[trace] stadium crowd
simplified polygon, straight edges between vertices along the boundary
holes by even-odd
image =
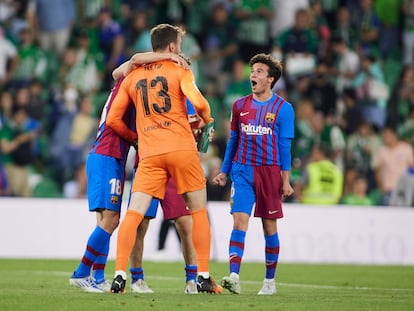
[[[292,182],[296,192],[290,201],[317,204],[390,205],[413,206],[414,174],[414,0],[255,0],[212,0],[208,1],[182,0],[171,1],[163,0],[37,0],[15,1],[0,1],[0,195],[8,196],[63,197],[84,197],[86,193],[85,159],[96,134],[104,101],[113,85],[111,71],[135,53],[152,50],[148,31],[156,24],[167,23],[179,25],[187,31],[182,46],[183,53],[190,58],[198,86],[209,102],[216,125],[214,140],[206,154],[201,154],[207,181],[208,200],[229,200],[229,186],[223,188],[213,185],[211,180],[219,171],[226,143],[231,109],[234,99],[250,93],[248,60],[257,53],[270,53],[283,61],[285,73],[273,90],[295,105],[295,140],[292,147]]]

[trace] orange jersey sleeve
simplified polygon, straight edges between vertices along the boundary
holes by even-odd
[[[210,111],[210,107],[208,102],[201,93],[195,83],[194,76],[190,70],[184,70],[182,75],[181,84],[181,88],[184,94],[192,104],[199,115],[205,123],[209,123],[211,116]]]
[[[160,61],[137,68],[128,75],[123,82],[126,92],[134,103],[136,107],[136,125],[138,136],[138,142],[140,158],[181,150],[196,150],[196,144],[188,120],[185,99],[188,94],[189,100],[198,101],[195,105],[205,117],[210,116],[210,110],[208,103],[191,81],[192,74],[188,75],[187,71],[171,61]]]
[[[124,122],[123,117],[128,108],[130,101],[128,94],[123,86],[125,81],[122,81],[121,85],[109,109],[108,114],[106,120],[106,125],[112,128],[116,133],[118,135],[127,141],[133,143],[137,138],[137,133],[131,130]]]

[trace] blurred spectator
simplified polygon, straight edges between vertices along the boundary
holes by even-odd
[[[357,76],[354,79],[353,83],[357,93],[357,103],[362,106],[364,119],[380,129],[384,127],[387,117],[387,104],[389,93],[388,85],[384,82],[384,74],[381,65],[373,55],[367,55],[362,57],[361,69]]]
[[[335,77],[336,90],[340,96],[346,87],[347,88],[352,87],[352,81],[356,76],[358,72],[360,64],[360,60],[358,54],[348,46],[342,37],[334,37],[331,42],[333,51],[336,57],[336,61],[333,69],[333,73]]]
[[[203,74],[208,82],[212,82],[220,95],[223,95],[224,87],[228,81],[231,69],[231,64],[235,56],[238,49],[235,36],[236,28],[229,19],[229,15],[224,4],[223,3],[219,3],[212,7],[211,16],[204,26],[202,43],[203,57]]]
[[[349,8],[345,6],[341,6],[336,12],[336,19],[333,27],[332,38],[338,38],[347,46],[352,49],[355,49],[356,41],[357,40],[356,35],[356,31],[354,26],[352,23],[352,17]]]
[[[347,1],[333,0],[317,0],[321,3],[322,11],[322,12],[327,22],[327,26],[331,28],[333,28],[336,22],[336,18],[337,16],[336,14],[339,9],[341,4]],[[310,1],[313,2],[313,0]]]
[[[340,118],[339,124],[344,131],[347,136],[352,134],[357,131],[360,126],[365,120],[363,116],[363,112],[361,107],[357,104],[356,99],[356,94],[355,89],[351,88],[347,88],[343,90],[342,95],[338,103],[338,107]]]
[[[399,58],[400,50],[400,37],[399,33],[400,17],[400,9],[401,3],[400,1],[386,0],[376,0],[374,4],[374,9],[378,16],[380,23],[380,31],[378,43],[379,47],[380,55],[385,59],[391,56]]]
[[[346,205],[367,206],[375,205],[374,204],[373,200],[369,197],[368,192],[368,185],[367,181],[364,176],[360,175],[356,178],[352,188],[352,192],[348,194],[343,196],[341,203]]]
[[[194,75],[196,84],[200,88],[202,88],[204,80],[203,74],[201,68],[200,60],[202,55],[201,52],[201,48],[194,34],[189,31],[187,25],[184,23],[177,23],[176,25],[180,27],[185,31],[185,35],[182,39],[181,46],[181,51],[184,55],[190,59],[191,63],[191,69]]]
[[[7,124],[11,122],[12,119],[13,109],[14,100],[13,95],[10,90],[4,90],[1,92],[0,99],[0,122],[3,127]]]
[[[409,116],[409,112],[412,107],[414,107],[414,65],[406,65],[401,71],[400,76],[398,80],[393,89],[392,94],[388,103],[387,116],[388,116],[387,120],[393,124],[400,124],[406,120]]]
[[[331,31],[328,24],[327,20],[323,11],[323,6],[321,0],[311,0],[310,3],[309,16],[310,14],[310,28],[314,31],[319,43],[318,48],[316,53],[317,59],[321,59],[326,60],[328,55],[328,51],[329,43],[331,36]]]
[[[74,118],[77,112],[77,103],[79,99],[79,94],[76,88],[70,85],[67,85],[64,90],[62,97],[59,101],[58,105],[59,109],[53,129],[53,131],[50,136],[50,141],[49,154],[51,162],[50,165],[56,179],[61,187],[62,187],[65,181],[70,177],[71,171],[65,167],[64,159],[67,146],[70,139],[70,135]]]
[[[303,99],[299,101],[295,107],[296,112],[295,129],[295,138],[292,142],[292,162],[297,162],[297,167],[301,167],[307,162],[312,150],[314,142],[314,131],[312,127],[311,121],[315,112],[314,111],[312,103],[307,99]]]
[[[223,100],[227,118],[230,119],[231,110],[235,100],[241,97],[245,96],[250,93],[251,89],[250,79],[246,72],[246,66],[248,66],[242,59],[238,59],[233,62],[232,67],[232,75],[226,87],[226,91]]]
[[[87,96],[80,98],[79,109],[74,114],[72,122],[69,126],[69,138],[64,145],[59,161],[60,167],[63,168],[65,173],[63,182],[75,179],[78,192],[77,197],[85,194],[84,190],[86,186],[83,179],[80,179],[84,176],[80,173],[84,172],[84,168],[86,157],[89,151],[95,137],[95,130],[97,126],[97,120],[92,115],[92,105],[91,98]]]
[[[275,15],[272,21],[271,27],[272,29],[272,38],[275,38],[283,32],[294,25],[295,13],[298,9],[307,9],[309,6],[309,0],[297,0],[293,1],[279,0],[273,0],[275,11]]]
[[[48,61],[45,51],[35,44],[34,32],[28,28],[22,28],[18,34],[18,54],[19,58],[17,63],[17,67],[13,79],[12,85],[15,89],[21,86],[28,86],[31,80],[36,79],[46,83],[50,83],[50,76],[47,75]]]
[[[321,111],[315,111],[311,119],[311,125],[313,132],[313,138],[315,143],[323,144],[330,146],[331,150],[330,158],[341,171],[344,171],[344,161],[346,146],[346,138],[340,127],[335,123],[331,117],[325,118]]]
[[[22,86],[17,89],[15,93],[15,99],[14,104],[15,106],[24,107],[29,118],[39,121],[43,115],[42,113],[43,107],[37,105],[36,100],[35,98],[32,98],[31,90],[29,85],[25,86]]]
[[[359,10],[356,11],[355,19],[358,39],[357,46],[358,46],[357,50],[360,55],[373,54],[378,55],[378,46],[380,34],[380,21],[378,16],[375,11],[372,0],[360,0]]]
[[[29,89],[29,93],[28,114],[35,120],[41,123],[46,123],[46,116],[48,112],[47,101],[47,94],[39,80],[35,79],[30,82]],[[48,124],[43,124],[46,126]]]
[[[0,2],[0,24],[5,24],[12,19],[15,13],[15,5],[16,5],[13,0],[5,0]]]
[[[407,171],[403,173],[398,182],[396,186],[393,190],[391,194],[390,203],[391,206],[401,206],[410,207],[414,206],[414,166],[410,166]]]
[[[359,126],[357,131],[348,137],[345,161],[346,167],[353,167],[359,174],[363,174],[367,178],[370,191],[375,186],[375,182],[373,166],[373,158],[378,151],[382,144],[380,137],[374,132],[372,127],[369,123],[363,122]]]
[[[13,107],[12,123],[11,122],[0,129],[0,144],[2,155],[2,160],[6,173],[7,178],[10,184],[11,195],[27,197],[31,195],[31,190],[29,182],[30,170],[30,166],[34,160],[33,144],[37,136],[38,127],[38,123],[29,118],[26,111],[26,107],[17,105]]]
[[[376,182],[383,195],[383,205],[389,205],[392,191],[397,187],[397,184],[402,175],[409,169],[407,168],[414,166],[414,160],[413,147],[409,144],[400,140],[395,131],[392,127],[385,127],[382,132],[383,140],[383,144],[375,155],[374,158],[374,162],[373,166],[375,170]]]
[[[402,32],[403,64],[406,65],[414,65],[414,0],[402,0],[401,7],[403,26]]]
[[[300,75],[311,73],[314,69],[317,50],[319,42],[317,37],[310,27],[309,12],[305,9],[298,9],[295,14],[295,24],[280,34],[273,44],[273,53],[279,49],[280,49],[283,54],[286,66],[285,67],[286,74],[290,80]]]
[[[342,196],[345,196],[353,193],[353,187],[359,175],[360,175],[357,169],[351,166],[347,166],[344,175],[344,182]]]
[[[314,110],[319,111],[323,113],[325,117],[330,116],[336,116],[336,110],[337,94],[335,88],[330,79],[329,72],[329,68],[327,64],[323,62],[319,62],[316,66],[315,70],[315,74],[311,81],[311,82],[307,91],[305,94],[305,97],[309,98],[313,104]]]
[[[148,21],[148,12],[144,11],[134,11],[129,22],[130,26],[126,29],[126,40],[127,54],[131,56],[137,52],[145,52],[152,51],[152,47],[151,43],[150,32],[151,28]]]
[[[245,62],[248,62],[253,55],[260,53],[269,53],[271,45],[270,23],[274,16],[273,0],[258,0],[254,1],[248,0],[240,0],[235,2],[233,9],[233,16],[237,19],[238,25],[236,34],[239,45],[239,54]]]
[[[409,117],[408,115],[408,117],[404,122],[400,123],[397,129],[398,136],[402,139],[401,140],[405,141],[410,144],[414,147],[414,105],[410,107]]]
[[[113,83],[112,74],[113,70],[127,60],[127,58],[124,52],[125,44],[125,36],[120,24],[120,23],[113,19],[109,8],[106,7],[100,10],[98,18],[99,40],[99,44],[100,48],[104,54],[104,58],[105,68],[102,89],[111,89]]]
[[[330,152],[329,147],[323,144],[315,144],[313,147],[310,162],[305,167],[301,181],[296,184],[295,192],[301,203],[308,204],[329,205],[338,204],[342,195],[343,181],[343,175],[341,171],[330,159]]]
[[[30,25],[31,29],[35,30],[40,46],[45,50],[51,50],[59,56],[61,56],[65,50],[69,42],[73,25],[75,21],[75,16],[76,10],[74,0],[56,0],[52,1],[46,0],[33,0],[33,4],[28,10]]]
[[[101,82],[101,76],[98,70],[98,64],[96,63],[94,55],[90,52],[89,45],[89,40],[88,33],[84,31],[80,31],[76,36],[76,46],[67,48],[64,54],[63,60],[59,72],[59,77],[62,85],[70,84],[77,88],[78,91],[82,94],[94,94],[99,90]]]
[[[13,43],[4,36],[4,32],[2,27],[0,25],[0,89],[2,89],[12,78],[17,65],[18,60],[16,47],[13,44]]]
[[[97,120],[92,116],[92,102],[90,96],[85,96],[80,99],[79,108],[74,117],[70,133],[68,148],[64,155],[66,159],[67,167],[72,167],[76,168],[84,162],[95,137],[95,129],[97,128],[98,124]]]

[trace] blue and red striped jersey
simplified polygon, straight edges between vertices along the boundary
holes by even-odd
[[[123,79],[120,79],[112,89],[104,106],[101,115],[98,132],[94,143],[91,149],[90,153],[96,153],[116,158],[121,160],[125,163],[130,146],[130,143],[123,139],[114,132],[113,129],[106,125],[106,118],[111,108],[114,99],[117,94]],[[131,103],[128,109],[123,116],[123,120],[131,130],[135,131],[135,106]]]
[[[294,113],[292,105],[276,94],[274,94],[271,98],[264,102],[257,101],[250,95],[238,99],[233,105],[231,123],[231,130],[237,133],[238,139],[237,147],[234,153],[232,161],[254,166],[275,165],[280,165],[280,156],[278,143],[281,138],[288,138],[290,139],[294,137]]]

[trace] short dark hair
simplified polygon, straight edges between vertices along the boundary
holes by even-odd
[[[177,42],[179,36],[184,36],[185,32],[182,28],[168,24],[159,24],[151,29],[150,35],[151,37],[151,42],[153,51],[158,51],[167,48],[169,44]]]
[[[257,63],[261,63],[267,65],[269,68],[269,76],[273,77],[274,79],[271,85],[271,89],[272,88],[280,78],[282,74],[283,68],[283,66],[280,60],[274,58],[272,55],[268,54],[261,53],[254,56],[250,59],[249,63],[250,67]]]

